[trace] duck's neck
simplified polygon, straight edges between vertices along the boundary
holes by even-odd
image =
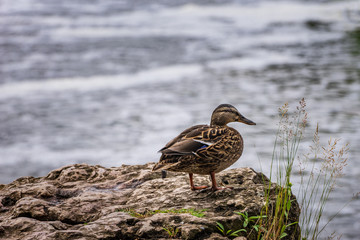
[[[227,123],[221,123],[214,121],[216,122],[212,121],[210,123],[211,128],[212,127],[227,127],[227,124],[226,126]]]
[[[228,122],[229,122],[227,118],[225,116],[221,115],[213,115],[211,119],[210,126],[212,126],[225,127]]]

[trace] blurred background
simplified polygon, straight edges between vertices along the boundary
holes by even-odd
[[[321,142],[326,144],[329,138],[342,138],[342,143],[350,142],[351,149],[347,167],[326,209],[325,218],[330,219],[359,190],[360,170],[360,1],[321,1],[201,0],[197,1],[143,0],[0,0],[0,183],[8,183],[22,176],[43,176],[53,169],[64,165],[78,163],[98,164],[109,167],[158,161],[160,155],[156,152],[181,131],[194,124],[208,123],[213,109],[221,103],[232,103],[246,117],[256,122],[256,126],[230,124],[242,134],[245,141],[244,155],[233,167],[251,167],[268,175],[278,120],[278,108],[288,101],[293,110],[301,98],[305,97],[309,114],[309,125],[300,150],[300,156],[308,150],[317,123],[319,123]],[[335,231],[343,235],[342,239],[357,239],[360,235],[360,198],[348,204],[329,226],[325,236]],[[295,175],[294,186],[299,182]]]

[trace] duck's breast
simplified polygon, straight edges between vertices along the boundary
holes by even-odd
[[[235,163],[240,157],[242,155],[243,149],[243,141],[242,137],[239,132],[235,129],[228,126],[227,131],[222,140],[217,143],[218,146],[214,146],[214,147],[219,149],[219,157],[218,161],[219,163],[218,167],[215,171],[215,172],[219,172],[229,167]]]

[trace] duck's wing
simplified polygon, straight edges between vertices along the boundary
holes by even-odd
[[[168,155],[190,155],[194,154],[197,150],[208,147],[213,144],[215,139],[209,138],[211,129],[208,125],[197,125],[183,131],[181,134],[169,142],[165,147],[160,150],[161,153]]]

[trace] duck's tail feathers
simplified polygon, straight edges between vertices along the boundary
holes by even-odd
[[[159,162],[157,163],[156,163],[152,170],[152,171],[163,170],[168,170],[174,167],[176,167],[177,164],[179,164],[179,162]]]
[[[161,163],[157,163],[153,168],[152,171],[156,171],[161,169],[166,168],[167,165]]]

